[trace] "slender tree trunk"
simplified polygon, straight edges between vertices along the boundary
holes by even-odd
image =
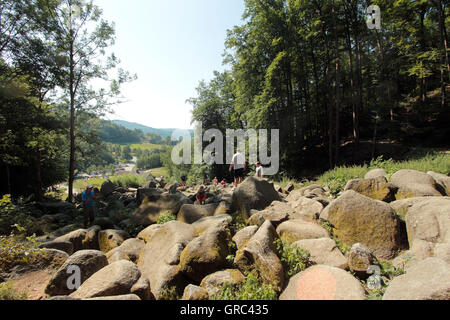
[[[447,66],[448,78],[450,81],[450,63],[448,43],[448,38],[446,29],[445,18],[445,13],[443,9],[443,5],[442,0],[438,0],[438,7],[440,19],[440,30],[442,33],[442,35],[444,43],[444,47],[446,66]]]
[[[35,195],[37,202],[41,202],[43,197],[42,192],[41,168],[41,153],[39,145],[37,145],[35,149],[35,180],[36,178]]]
[[[340,67],[339,44],[338,39],[336,17],[335,2],[336,1],[332,0],[332,12],[334,29],[335,37],[335,57],[336,61],[335,62],[335,164],[337,164],[339,160],[340,136]]]
[[[5,167],[6,167],[6,171],[7,185],[8,194],[12,196],[12,188],[11,184],[10,169],[8,164],[6,164]]]
[[[74,181],[75,161],[75,94],[74,67],[74,56],[73,37],[73,32],[71,32],[70,57],[70,78],[69,82],[70,94],[70,150],[69,171],[68,194],[68,202],[73,202],[73,185]]]
[[[351,98],[352,117],[353,129],[353,136],[354,148],[356,152],[358,150],[359,142],[359,131],[356,114],[356,109],[354,81],[354,69],[353,54],[351,42],[350,29],[350,24],[347,19],[347,49],[349,57],[349,61],[350,76]]]
[[[446,105],[446,93],[445,72],[445,68],[444,66],[446,57],[448,58],[448,53],[446,52],[446,48],[444,38],[444,28],[445,24],[443,20],[442,5],[441,0],[438,0],[437,3],[439,11],[439,19],[440,41],[440,50],[441,48],[440,62],[441,66],[440,71],[441,95],[441,105],[443,109]],[[447,59],[447,62],[446,60],[448,66],[448,61]]]
[[[363,78],[362,80],[361,59],[361,54],[359,38],[357,32],[358,32],[356,29],[355,34],[356,56],[357,81],[358,99],[358,104],[356,105],[355,112],[356,120],[358,131],[358,147],[359,145],[360,136],[359,127],[359,115],[363,107],[363,101],[362,86]]]

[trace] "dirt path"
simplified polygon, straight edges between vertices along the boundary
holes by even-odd
[[[42,270],[26,273],[15,278],[11,280],[14,289],[19,293],[27,293],[27,300],[40,300],[46,296],[45,292],[45,288],[52,276],[51,270],[45,269],[47,270]]]

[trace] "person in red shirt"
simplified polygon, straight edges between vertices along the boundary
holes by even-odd
[[[203,186],[202,185],[199,189],[199,191],[197,193],[196,198],[200,205],[204,205],[206,197],[206,193]]]

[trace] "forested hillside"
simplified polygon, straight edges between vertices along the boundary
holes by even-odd
[[[399,145],[412,147],[423,146],[433,147],[448,146],[450,133],[449,77],[450,73],[448,42],[449,16],[450,6],[444,1],[370,1],[381,8],[382,22],[380,30],[370,30],[366,24],[366,1],[356,0],[343,1],[335,0],[317,1],[245,0],[244,23],[228,31],[225,41],[226,52],[225,59],[230,71],[216,72],[212,81],[199,83],[196,96],[189,100],[194,108],[193,115],[194,120],[202,121],[204,129],[215,128],[255,128],[280,129],[281,171],[288,176],[306,175],[312,169],[326,170],[335,166],[353,162],[361,152],[367,155],[358,161],[368,161],[381,153],[373,143],[391,141],[398,143],[389,154],[395,154]],[[341,147],[344,142],[346,147],[345,154]]]

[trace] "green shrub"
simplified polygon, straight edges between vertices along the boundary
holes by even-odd
[[[176,220],[176,218],[170,211],[166,211],[162,213],[161,213],[157,220],[157,224],[164,224],[171,221]]]
[[[0,283],[0,301],[23,300],[27,300],[27,294],[25,293],[18,293],[13,287],[12,283],[8,281],[9,282]]]
[[[351,249],[351,246],[344,244],[338,239],[334,232],[334,228],[332,224],[331,223],[327,221],[323,221],[319,220],[318,222],[323,228],[327,230],[327,231],[335,242],[338,248],[344,255],[348,255]]]
[[[287,279],[311,266],[312,264],[310,260],[310,253],[306,250],[289,243],[289,241],[282,242],[279,238],[275,243],[277,251],[284,268]]]
[[[117,176],[110,177],[110,181],[114,183],[116,186],[128,189],[129,188],[139,188],[140,184],[146,182],[146,180],[144,177],[132,175],[121,175]]]
[[[380,267],[379,280],[380,281],[379,286],[370,286],[371,282],[374,279],[370,277],[365,281],[361,281],[367,293],[367,300],[381,300],[390,282],[396,277],[401,275],[405,273],[403,269],[393,266],[391,262],[382,260],[378,260],[374,263]]]
[[[7,236],[0,235],[0,270],[8,271],[17,265],[26,264],[33,264],[38,256],[42,253],[42,250],[38,248],[38,242],[35,235],[28,237],[25,236],[26,230],[18,225],[14,225],[19,232],[18,236],[13,233],[11,235]]]
[[[16,225],[20,225],[26,230],[26,234],[29,235],[36,233],[42,235],[41,226],[38,221],[33,215],[35,209],[31,206],[23,204],[18,205],[12,202],[10,195],[4,195],[0,200],[0,235],[9,235],[14,229]]]
[[[165,301],[172,300],[181,300],[181,297],[177,291],[176,287],[175,286],[167,287],[168,286],[164,287],[160,295],[159,300],[167,300]]]
[[[277,293],[274,288],[270,285],[265,283],[259,278],[255,272],[247,274],[245,281],[241,283],[237,284],[226,283],[222,285],[219,292],[211,297],[212,300],[276,300],[278,297]]]

